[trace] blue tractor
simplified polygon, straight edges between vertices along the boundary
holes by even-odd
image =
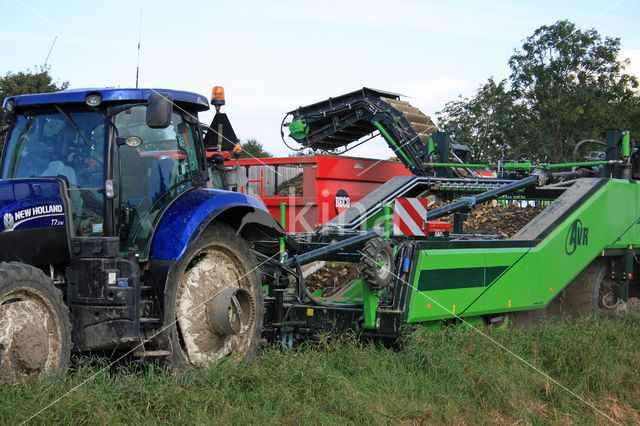
[[[252,241],[280,236],[283,229],[259,201],[246,195],[212,188],[204,140],[205,130],[196,116],[210,107],[206,98],[194,93],[170,90],[110,89],[67,90],[53,93],[13,96],[5,99],[3,121],[8,127],[2,152],[0,197],[0,370],[35,371],[65,367],[72,353],[118,349],[135,350],[135,355],[165,357],[177,365],[206,363],[231,356],[247,358],[254,356],[262,328],[264,308],[260,275],[250,248]]]

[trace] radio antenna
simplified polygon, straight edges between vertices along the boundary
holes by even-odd
[[[57,35],[56,35],[48,53],[43,65],[43,67],[46,67],[47,63],[53,48],[55,44],[57,39]]]
[[[137,49],[137,56],[136,77],[136,89],[138,88],[139,72],[140,58],[141,34],[142,14],[142,6],[140,10],[139,29],[139,33]]]

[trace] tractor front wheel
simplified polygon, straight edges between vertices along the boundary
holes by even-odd
[[[69,360],[71,348],[71,329],[67,307],[62,300],[62,294],[54,285],[51,279],[45,276],[43,272],[31,266],[12,262],[0,264],[0,370],[7,372],[30,373],[37,373],[47,370],[57,369],[66,366]]]
[[[182,257],[170,273],[168,287],[165,297],[166,315],[170,351],[175,365],[201,365],[219,361],[226,358],[252,359],[255,355],[261,334],[263,309],[262,290],[255,261],[246,243],[227,225],[218,224],[204,232]]]

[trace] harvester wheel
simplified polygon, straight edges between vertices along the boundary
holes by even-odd
[[[393,277],[394,265],[393,249],[387,241],[379,237],[370,240],[366,243],[362,251],[362,271],[366,284],[373,290],[381,290],[391,285]]]
[[[618,299],[614,292],[614,282],[610,279],[609,266],[604,259],[597,259],[581,272],[567,287],[562,294],[563,306],[563,312],[575,316],[587,313],[593,313],[603,317],[607,317],[614,316],[623,310],[622,301]]]
[[[609,277],[609,266],[603,259],[597,259],[584,269],[565,289],[560,295],[553,300],[543,309],[516,312],[508,314],[511,324],[517,327],[525,328],[553,317],[571,316],[575,317],[590,313],[596,314],[602,317],[613,316],[623,311],[624,305],[614,296],[613,283]]]
[[[24,264],[12,262],[8,263],[0,263],[0,370],[5,372],[36,373],[65,367],[69,361],[71,348],[71,328],[67,306],[63,303],[62,294],[54,285],[51,279],[38,269]]]
[[[255,261],[246,243],[228,226],[219,224],[204,232],[180,259],[170,273],[165,300],[166,311],[165,322],[168,327],[168,343],[174,365],[201,365],[218,361],[231,356],[241,359],[251,359],[255,356],[262,329],[263,304],[261,287]]]

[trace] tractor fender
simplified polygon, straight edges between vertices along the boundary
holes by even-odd
[[[236,235],[247,240],[270,239],[283,235],[284,231],[278,222],[267,210],[263,203],[253,197],[230,191],[202,188],[198,188],[186,193],[172,204],[164,214],[156,228],[152,243],[150,254],[150,259],[175,261],[184,254],[189,244],[197,239],[202,232],[209,226],[215,226],[214,221],[223,221],[236,230]]]

